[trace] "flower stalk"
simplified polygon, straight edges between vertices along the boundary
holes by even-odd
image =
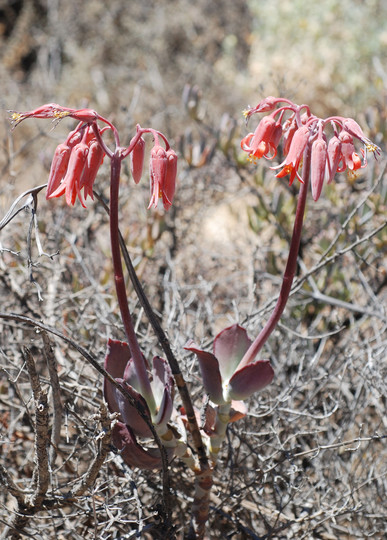
[[[240,369],[249,364],[258,354],[277,325],[287,304],[296,270],[304,216],[310,175],[311,153],[311,149],[309,145],[304,149],[303,162],[303,170],[302,181],[298,198],[292,236],[290,245],[288,258],[284,273],[278,300],[270,317],[266,324],[243,357],[238,367]]]
[[[142,395],[151,401],[150,407],[155,409],[155,405],[145,364],[135,333],[131,315],[129,309],[122,264],[119,240],[119,188],[121,165],[121,160],[120,149],[117,149],[111,159],[110,209],[110,232],[111,250],[114,273],[114,280],[121,316],[132,357],[135,364],[139,382],[139,390]]]

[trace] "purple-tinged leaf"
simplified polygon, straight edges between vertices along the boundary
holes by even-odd
[[[199,349],[191,339],[185,346],[184,348],[193,352],[197,355],[199,361],[199,365],[203,381],[204,388],[209,395],[212,401],[217,404],[224,404],[222,385],[222,381],[220,373],[218,360],[213,354]]]
[[[127,343],[121,341],[109,339],[107,346],[107,352],[105,357],[104,368],[113,378],[123,378],[125,368],[130,358],[130,352]],[[110,412],[120,412],[117,404],[115,387],[110,382],[105,379],[103,391],[105,399],[109,407]]]
[[[153,358],[152,371],[153,379],[151,383],[152,388],[156,403],[159,406],[163,397],[165,388],[167,388],[173,400],[174,379],[173,378],[171,369],[168,362],[164,359],[158,356]]]
[[[130,358],[126,365],[124,373],[122,378],[131,386],[134,388],[140,388],[140,384],[135,364],[133,360],[133,358]]]
[[[161,455],[157,447],[145,450],[142,446],[137,443],[135,436],[127,426],[121,422],[117,422],[113,427],[112,432],[112,441],[119,451],[121,456],[129,467],[136,467],[142,469],[161,469],[162,465]]]
[[[157,415],[153,420],[154,425],[158,426],[166,423],[170,420],[173,410],[173,399],[171,395],[170,390],[165,386],[162,399],[159,408]]]
[[[231,377],[229,384],[228,397],[234,400],[243,400],[270,384],[274,376],[274,371],[268,360],[258,360],[251,363],[239,370]]]
[[[238,325],[234,324],[220,332],[216,337],[214,341],[214,354],[218,361],[219,367],[223,382],[228,381],[238,366],[242,358],[252,343],[248,337],[245,329]]]
[[[144,437],[151,436],[151,432],[149,427],[145,421],[140,415],[136,408],[130,404],[126,398],[118,389],[114,388],[115,393],[115,397],[121,416],[120,420],[121,420],[132,429],[135,434]],[[135,389],[122,379],[116,379],[134,399],[147,411],[150,419],[149,409],[145,400]]]

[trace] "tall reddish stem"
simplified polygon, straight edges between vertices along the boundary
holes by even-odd
[[[138,389],[146,400],[151,410],[155,410],[155,404],[144,360],[138,343],[129,309],[120,251],[118,211],[119,211],[119,186],[121,165],[122,157],[119,149],[117,149],[111,159],[111,176],[110,199],[110,233],[112,257],[114,272],[114,279],[118,301],[122,319],[132,358],[135,365],[140,387]]]
[[[304,151],[303,162],[303,184],[301,184],[297,205],[292,237],[290,247],[289,253],[282,284],[278,300],[272,314],[266,324],[243,357],[237,369],[238,370],[252,362],[263,346],[276,326],[284,310],[288,300],[296,269],[298,255],[301,237],[307,195],[310,175],[311,149],[309,143]]]

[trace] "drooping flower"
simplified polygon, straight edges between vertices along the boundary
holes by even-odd
[[[202,350],[191,340],[186,344],[185,349],[194,352],[197,356],[204,386],[212,401],[220,405],[236,400],[243,400],[270,384],[274,376],[274,372],[268,360],[256,360],[239,369],[238,368],[241,360],[252,343],[243,328],[236,324],[221,331],[215,338],[212,353]]]
[[[367,151],[374,153],[376,158],[381,152],[380,148],[369,139],[355,120],[339,116],[334,116],[324,119],[319,118],[312,114],[308,105],[298,105],[286,99],[269,96],[253,108],[249,107],[244,113],[246,120],[256,113],[270,112],[268,117],[261,119],[254,133],[250,133],[241,140],[242,149],[248,152],[251,158],[257,158],[264,157],[268,159],[275,157],[280,140],[283,136],[283,153],[286,157],[280,165],[270,168],[274,170],[282,168],[276,175],[277,179],[290,175],[289,183],[292,184],[296,177],[303,183],[302,176],[310,171],[299,173],[302,163],[304,151],[308,148],[310,152],[312,196],[315,200],[319,199],[323,183],[323,168],[325,168],[325,180],[330,184],[336,174],[347,170],[350,175],[367,165]],[[354,145],[354,138],[363,143],[364,147],[357,151]],[[325,130],[327,125],[333,131],[333,135]],[[278,118],[274,129],[272,124],[274,118]]]
[[[284,124],[283,128],[284,138],[283,152],[285,156],[287,156],[289,152],[291,143],[294,135],[296,132],[298,128],[297,123],[295,117],[295,115],[292,115]]]
[[[151,149],[150,164],[151,195],[148,210],[152,205],[157,208],[158,201],[162,196],[167,169],[167,156],[166,151],[161,145],[156,145]]]
[[[292,184],[297,175],[297,179],[302,183],[304,182],[298,172],[303,155],[305,149],[309,139],[310,133],[308,126],[303,126],[298,128],[293,137],[290,146],[289,152],[284,162],[276,167],[272,167],[272,169],[283,168],[275,177],[280,178],[290,174],[289,185],[293,185]]]
[[[130,155],[131,172],[135,183],[138,184],[140,181],[142,176],[145,152],[145,139],[141,136],[138,140],[132,151]],[[136,137],[135,135],[130,142],[131,145]]]
[[[276,150],[272,143],[272,137],[276,124],[276,120],[271,116],[267,116],[262,118],[254,133],[250,133],[242,140],[241,145],[243,150],[249,153],[249,157],[259,159],[263,156],[267,156],[269,152],[275,153]]]
[[[104,152],[96,138],[91,126],[83,130],[81,123],[77,130],[70,132],[65,143],[58,145],[52,162],[46,194],[46,199],[59,197],[65,194],[67,204],[74,205],[76,198],[78,197],[83,207],[85,207],[85,200],[89,195],[93,200],[93,185],[98,171],[104,159]],[[109,126],[98,130],[101,135]]]
[[[355,148],[353,142],[353,138],[351,134],[346,130],[342,130],[339,135],[339,139],[341,142],[341,152],[343,163],[344,171],[346,167],[351,171],[355,171],[360,168],[362,164],[360,156],[355,152]]]
[[[61,181],[64,177],[67,171],[70,156],[71,152],[71,148],[65,143],[60,143],[57,147],[55,151],[53,159],[51,165],[47,188],[46,193],[46,198],[49,199],[59,186]]]
[[[313,142],[311,152],[311,186],[312,196],[315,201],[319,199],[322,189],[325,176],[326,165],[327,155],[327,144],[323,137],[321,132],[318,138]]]
[[[176,186],[177,166],[177,162],[178,158],[176,152],[171,148],[166,152],[167,160],[167,165],[165,178],[164,183],[162,190],[162,199],[165,210],[169,210],[172,204],[175,192]]]
[[[88,195],[92,199],[94,199],[93,190],[93,185],[97,175],[99,169],[103,162],[104,156],[104,152],[96,138],[89,143],[88,148],[89,150],[87,158],[80,180],[80,190],[84,189],[84,195],[85,201]]]
[[[80,179],[86,163],[89,150],[88,144],[80,141],[71,151],[65,176],[59,186],[51,193],[46,195],[46,199],[59,197],[65,194],[66,203],[73,206],[78,195],[78,197],[83,207],[86,207],[80,188]]]

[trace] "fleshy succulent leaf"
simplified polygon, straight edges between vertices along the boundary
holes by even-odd
[[[124,373],[122,378],[131,386],[136,389],[141,387],[136,369],[136,367],[132,358],[130,358],[127,363],[125,369]]]
[[[223,382],[228,381],[238,366],[242,358],[252,343],[248,337],[245,329],[238,325],[234,324],[220,332],[216,337],[214,341],[214,354],[217,360],[218,360],[220,372]]]
[[[151,436],[151,432],[149,427],[134,406],[132,406],[120,391],[114,387],[115,397],[121,416],[121,420],[132,429],[135,434],[144,437]],[[131,396],[147,410],[150,418],[150,415],[146,401],[132,386],[122,379],[116,379]]]
[[[204,387],[213,402],[217,404],[224,404],[222,386],[222,380],[219,368],[219,363],[216,357],[211,353],[201,350],[191,339],[185,346],[184,348],[193,352],[197,355],[198,359]]]
[[[170,419],[173,410],[174,382],[171,369],[167,361],[160,357],[158,356],[153,358],[152,369],[152,380],[151,385],[156,404],[157,410],[153,411],[152,420],[155,425],[167,423]]]
[[[269,384],[270,384],[274,376],[274,371],[269,361],[267,360],[258,360],[245,366],[234,373],[229,382],[228,393],[228,397],[233,400],[242,400],[247,398],[256,392],[262,389]]]
[[[173,408],[173,401],[170,390],[165,386],[162,398],[157,415],[152,420],[155,426],[159,426],[167,423],[170,419],[172,414]]]
[[[232,423],[237,421],[243,418],[247,415],[248,409],[246,405],[243,401],[239,401],[233,400],[231,404],[230,416],[229,423]]]
[[[153,448],[145,450],[142,446],[138,444],[134,434],[123,422],[117,422],[112,429],[112,440],[114,444],[120,452],[122,458],[129,467],[136,467],[142,469],[160,469],[162,466],[161,454],[157,448]]]
[[[173,386],[174,382],[171,369],[167,361],[159,356],[153,357],[152,371],[153,379],[151,384],[156,403],[159,404],[163,398],[164,390],[166,387],[173,397]]]
[[[110,339],[109,338],[107,346],[107,352],[105,357],[104,366],[105,370],[114,378],[123,378],[125,368],[130,358],[130,352],[127,344],[121,341]],[[103,390],[105,399],[111,412],[119,412],[119,408],[117,403],[115,387],[110,382],[105,379],[104,382],[104,388]]]

